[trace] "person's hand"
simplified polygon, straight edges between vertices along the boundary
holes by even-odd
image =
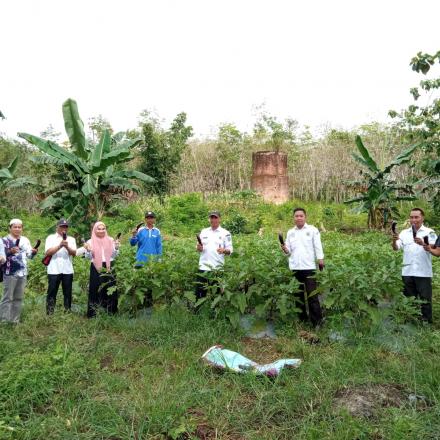
[[[287,247],[284,243],[284,245],[281,245],[281,248],[285,254],[288,254],[289,252]]]
[[[137,234],[138,231],[135,227],[132,231],[132,235],[134,238]]]
[[[217,253],[221,254],[225,254],[225,250],[226,252],[225,248],[220,246],[220,247],[217,248]]]
[[[399,234],[395,233],[394,234],[393,232],[392,237],[393,242],[396,242],[399,238]]]
[[[423,246],[424,250],[430,253],[431,253],[431,246],[433,245],[425,244],[424,242]]]
[[[118,239],[114,241],[115,249],[119,249],[120,245],[120,241]]]
[[[62,240],[60,244],[60,248],[63,247],[68,248],[68,241],[66,240]]]
[[[90,244],[86,242],[83,244],[83,246],[86,250],[86,251],[90,252],[91,248]]]
[[[202,252],[203,250],[203,245],[202,245],[198,243],[196,246],[196,249],[198,252]]]
[[[418,244],[419,245],[424,246],[425,244],[423,240],[424,239],[422,239],[418,237],[414,239],[414,242]]]
[[[325,267],[324,261],[325,260],[321,259],[319,260],[318,261],[318,266],[320,271],[324,271],[323,270]]]
[[[32,254],[32,255],[36,255],[38,251],[38,249],[34,248],[31,250]]]
[[[21,249],[17,246],[15,246],[10,249],[10,253],[14,255],[18,253],[20,250]]]

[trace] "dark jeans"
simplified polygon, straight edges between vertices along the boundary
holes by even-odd
[[[87,317],[90,318],[96,316],[97,309],[101,306],[110,314],[116,314],[118,307],[118,294],[116,290],[110,295],[107,294],[109,288],[116,286],[116,280],[114,272],[98,272],[92,262],[90,269],[89,294],[88,298]],[[103,263],[103,269],[107,266]]]
[[[309,312],[309,316],[311,321],[314,326],[318,325],[322,320],[322,312],[317,293],[316,295],[310,296],[317,288],[317,283],[315,277],[315,270],[292,270],[293,274],[300,284],[299,289],[295,294],[297,306],[302,310],[299,316],[302,321],[307,321],[307,309],[304,296],[305,291],[307,294],[307,301]]]
[[[53,314],[55,307],[57,294],[60,284],[62,285],[62,288],[64,300],[64,309],[67,311],[71,309],[72,296],[72,292],[73,274],[60,274],[52,275],[48,274],[48,284],[46,306],[46,310],[48,315]]]
[[[422,319],[432,323],[432,278],[428,277],[401,276],[404,284],[403,294],[408,297],[413,296],[418,299],[426,301],[421,306]]]
[[[198,300],[207,296],[207,292],[209,287],[216,286],[214,291],[218,292],[219,288],[216,280],[209,279],[209,275],[210,271],[199,270],[196,279],[196,287],[195,291],[196,299]]]

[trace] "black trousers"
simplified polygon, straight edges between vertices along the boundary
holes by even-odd
[[[60,284],[62,285],[62,288],[64,300],[64,308],[66,311],[71,309],[72,296],[72,292],[73,274],[58,274],[54,275],[48,274],[48,285],[46,303],[46,310],[48,315],[53,314],[55,307],[57,294]]]
[[[421,306],[422,319],[432,323],[432,278],[428,277],[401,276],[404,284],[403,294],[408,297],[413,296],[416,298],[426,301]]]
[[[307,321],[307,309],[304,296],[305,291],[307,294],[307,302],[309,310],[309,314],[310,320],[314,326],[318,325],[322,320],[322,312],[319,300],[318,295],[309,296],[317,289],[317,283],[314,277],[315,273],[315,270],[293,270],[293,275],[300,282],[299,290],[295,293],[296,303],[301,310],[299,317],[303,321]]]
[[[218,292],[219,288],[218,284],[216,280],[209,279],[209,275],[210,271],[199,270],[196,279],[196,286],[195,291],[196,299],[198,300],[207,296],[207,292],[209,287],[216,286],[214,291]]]
[[[96,313],[99,307],[103,307],[109,314],[116,314],[118,307],[118,294],[116,290],[110,295],[108,295],[108,288],[116,286],[116,280],[114,272],[98,272],[92,262],[90,268],[89,291],[87,313],[87,317],[91,318],[96,316]],[[103,268],[105,268],[107,264],[103,263]]]

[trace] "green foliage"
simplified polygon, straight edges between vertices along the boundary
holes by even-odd
[[[210,310],[215,316],[229,319],[234,326],[238,325],[240,316],[246,313],[253,313],[265,319],[284,320],[295,320],[297,310],[293,295],[299,286],[288,268],[287,259],[281,251],[275,233],[272,237],[234,236],[234,253],[227,258],[223,270],[208,273],[208,285],[220,285],[220,292],[214,287],[209,288],[207,298],[197,301],[194,294],[197,270],[198,258],[194,239],[175,239],[164,243],[164,254],[160,261],[152,261],[139,269],[134,269],[134,249],[124,248],[116,264],[122,309],[134,313],[141,305],[146,292],[151,290],[156,305],[170,306],[176,304]],[[331,319],[351,321],[352,326],[356,323],[377,323],[385,314],[401,319],[414,315],[414,304],[407,304],[401,294],[401,255],[392,251],[388,240],[382,235],[365,234],[352,236],[336,233],[323,234],[327,265],[325,271],[317,275],[320,283],[319,292],[324,294],[327,314]],[[386,310],[378,309],[378,304],[386,304]]]
[[[398,213],[396,205],[398,201],[416,199],[412,194],[412,187],[408,184],[398,184],[392,177],[391,172],[394,167],[407,163],[418,145],[414,145],[398,155],[397,157],[384,167],[380,168],[371,156],[368,150],[364,145],[360,136],[356,136],[356,145],[360,154],[352,154],[353,158],[363,166],[363,171],[361,172],[362,180],[349,183],[362,195],[345,202],[349,204],[357,202],[359,211],[368,213],[368,228],[385,228],[390,215],[395,215]]]
[[[111,201],[120,196],[121,191],[129,190],[138,191],[138,187],[131,182],[132,179],[148,182],[153,182],[152,178],[138,171],[118,168],[124,163],[131,159],[131,149],[139,143],[140,139],[132,140],[127,139],[120,133],[111,138],[109,130],[104,130],[99,143],[95,145],[89,143],[85,135],[83,123],[79,116],[77,105],[74,100],[68,99],[63,105],[63,113],[66,131],[70,141],[70,148],[65,148],[50,140],[45,140],[39,137],[19,132],[19,136],[31,143],[44,153],[55,160],[58,165],[62,165],[63,172],[58,174],[57,178],[46,191],[46,196],[41,207],[78,222],[80,220],[88,222],[92,219],[101,218],[109,207]]]
[[[418,165],[425,177],[418,183],[422,186],[421,191],[428,193],[434,204],[437,214],[440,214],[440,102],[439,92],[440,88],[440,78],[436,78],[420,80],[419,87],[410,88],[410,92],[415,102],[402,112],[390,111],[390,116],[398,119],[398,127],[403,131],[408,142],[412,143],[416,142],[420,144],[424,154]],[[413,57],[410,64],[413,71],[425,75],[433,69],[436,64],[440,64],[440,50],[433,54],[419,52],[415,57]],[[424,99],[426,103],[416,104],[416,101],[421,101]]]
[[[405,299],[402,294],[401,267],[401,254],[393,251],[387,238],[380,234],[365,234],[357,236],[351,236],[335,233],[329,239],[325,238],[326,267],[324,272],[318,274],[319,290],[325,296],[324,304],[332,319],[343,320],[350,323],[350,326],[362,325],[366,322],[377,325],[383,318],[383,314],[394,316],[411,316],[414,312],[414,307],[405,308],[402,304]],[[398,308],[399,314],[394,313]],[[385,305],[385,309],[381,308]]]
[[[182,154],[186,148],[188,139],[192,136],[192,127],[185,125],[187,117],[185,113],[181,113],[176,116],[168,130],[163,130],[156,121],[149,118],[141,124],[143,140],[143,143],[140,148],[140,152],[142,159],[140,170],[155,178],[154,182],[147,182],[146,187],[154,194],[162,197],[170,192],[172,183],[171,178],[175,174],[180,163]]]
[[[18,156],[6,167],[0,169],[0,195],[4,196],[5,192],[9,190],[23,187],[29,185],[33,185],[36,183],[34,179],[29,177],[15,177],[15,173],[18,163],[19,159]]]

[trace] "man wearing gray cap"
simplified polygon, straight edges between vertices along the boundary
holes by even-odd
[[[206,273],[212,270],[220,269],[224,264],[225,255],[229,255],[233,252],[232,240],[230,232],[220,226],[221,217],[219,211],[213,211],[209,213],[209,221],[211,226],[202,230],[198,237],[197,250],[200,254],[199,263],[199,272],[196,284],[196,298],[200,299],[206,296],[207,292],[207,284]]]
[[[64,218],[57,222],[56,233],[48,236],[45,243],[45,257],[43,261],[47,264],[48,284],[46,304],[46,310],[48,315],[53,313],[55,308],[57,293],[61,283],[64,300],[64,309],[68,312],[71,308],[73,275],[74,271],[72,261],[72,257],[76,255],[76,251],[77,247],[75,238],[67,235],[69,224]]]

